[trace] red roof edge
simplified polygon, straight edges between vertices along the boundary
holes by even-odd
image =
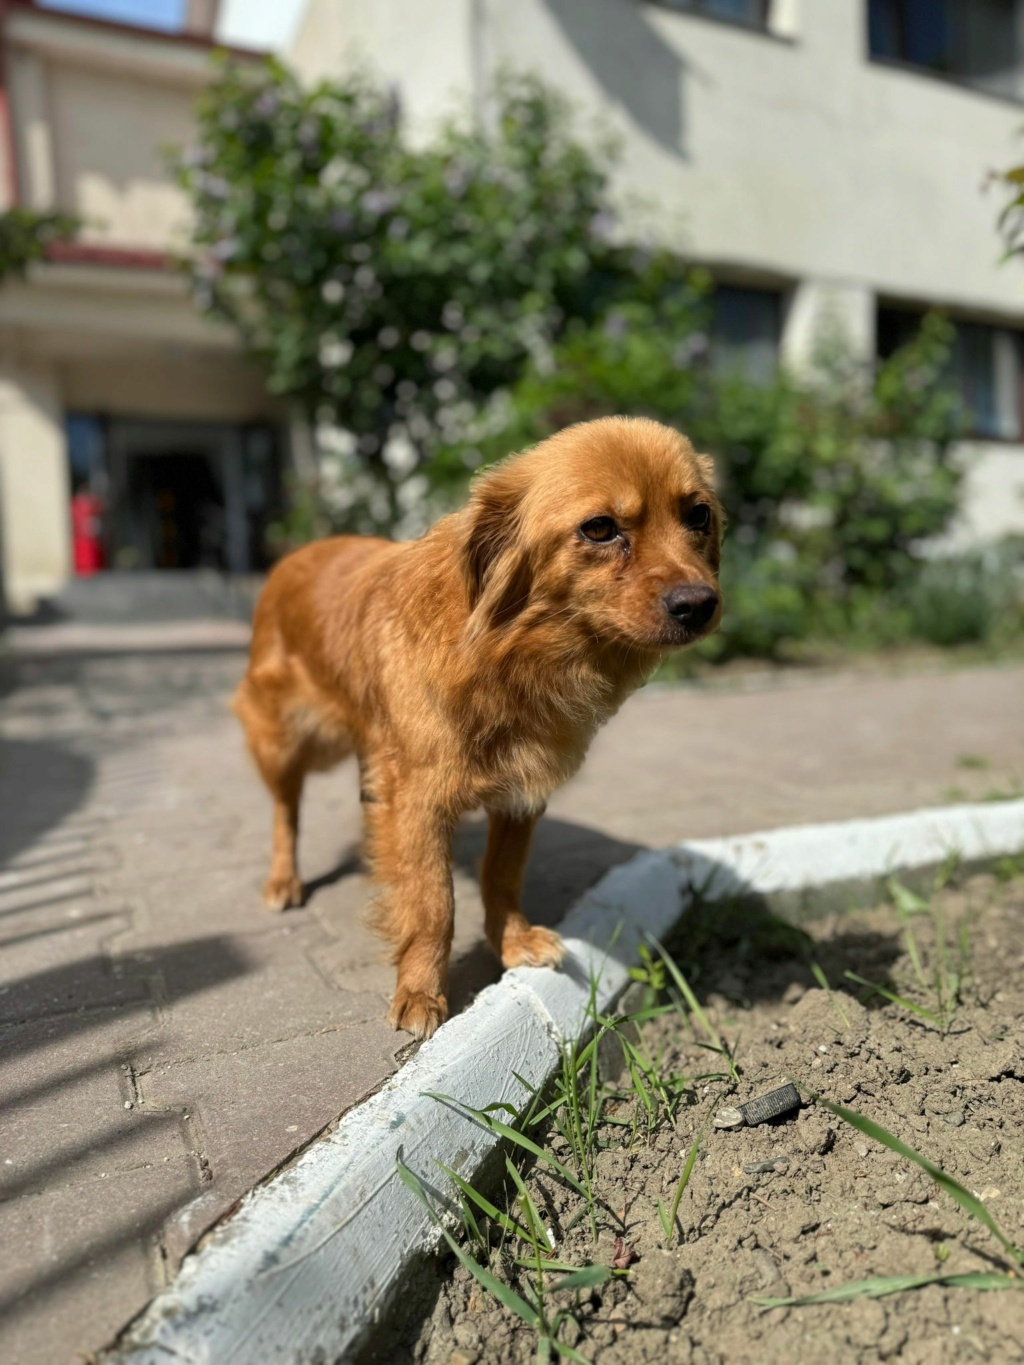
[[[55,263],[84,264],[133,269],[166,270],[172,268],[173,260],[166,252],[147,248],[129,248],[87,244],[72,241],[51,243],[46,252],[47,259]]]

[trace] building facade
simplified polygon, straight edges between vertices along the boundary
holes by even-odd
[[[72,211],[83,218],[81,236],[0,289],[0,524],[6,597],[13,611],[26,612],[58,590],[74,568],[72,499],[85,492],[98,510],[99,561],[113,567],[211,567],[245,572],[264,561],[263,531],[276,496],[285,427],[259,376],[238,356],[233,337],[199,316],[172,256],[184,245],[189,210],[166,162],[166,148],[189,144],[194,100],[209,76],[211,39],[201,34],[167,35],[73,17],[22,2],[1,7],[3,91],[0,107],[0,205]]]
[[[99,561],[113,567],[255,569],[267,562],[266,527],[278,500],[290,425],[228,333],[199,316],[172,258],[187,236],[188,206],[168,167],[164,149],[190,142],[194,99],[209,76],[212,42],[274,47],[307,78],[341,75],[352,61],[367,62],[402,91],[413,137],[452,113],[486,115],[488,88],[501,66],[537,72],[574,101],[583,127],[617,133],[622,149],[615,185],[625,219],[710,270],[715,280],[712,345],[715,364],[767,375],[777,364],[807,368],[824,327],[838,328],[865,362],[886,354],[909,335],[924,309],[942,306],[958,326],[953,369],[971,413],[972,432],[959,451],[968,475],[954,543],[965,544],[1024,529],[1024,266],[1001,260],[997,194],[985,188],[990,171],[1024,161],[1024,0],[501,0],[189,0],[185,34],[171,35],[73,17],[20,0],[0,3],[0,206],[71,210],[85,220],[79,239],[0,288],[0,547],[7,601],[20,612],[57,591],[75,566],[72,501],[100,508]]]
[[[307,78],[338,74],[351,61],[367,62],[399,86],[415,129],[461,109],[485,113],[487,87],[501,66],[537,72],[574,102],[582,118],[617,132],[622,147],[617,188],[626,215],[711,272],[721,286],[714,311],[718,357],[756,373],[775,363],[806,367],[824,327],[841,328],[854,351],[866,360],[888,353],[927,308],[944,307],[958,327],[953,367],[971,414],[971,433],[959,452],[967,470],[963,510],[954,539],[963,543],[1024,530],[1024,270],[1020,261],[1003,262],[996,224],[1001,198],[985,186],[989,172],[1024,160],[1024,0],[664,0],[334,0],[300,0],[288,25],[287,55]],[[233,0],[233,31],[243,33],[244,0]]]

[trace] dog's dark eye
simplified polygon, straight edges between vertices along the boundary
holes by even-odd
[[[608,543],[616,539],[619,533],[615,521],[609,517],[597,517],[584,522],[579,529],[581,534],[587,539],[596,543]]]
[[[706,504],[696,504],[688,509],[684,514],[683,521],[688,528],[697,531],[705,531],[709,528],[711,521],[711,508]]]

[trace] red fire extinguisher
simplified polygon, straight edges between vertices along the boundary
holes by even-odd
[[[74,567],[76,575],[85,576],[98,572],[106,567],[102,530],[102,523],[104,508],[103,500],[95,493],[82,489],[72,497],[71,504]]]

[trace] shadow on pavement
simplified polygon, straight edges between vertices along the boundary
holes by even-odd
[[[237,945],[223,936],[210,936],[112,958],[100,953],[4,982],[0,1001],[0,1056],[5,1067],[30,1051],[96,1028],[117,1015],[151,1013],[159,1006],[172,1007],[178,1001],[245,973],[249,966]]]
[[[1,1239],[12,1249],[24,1232],[27,1217],[35,1234],[24,1238],[23,1253],[9,1259],[0,1288],[0,1316],[10,1321],[88,1276],[95,1266],[133,1244],[156,1244],[167,1219],[200,1191],[206,1178],[183,1120],[188,1117],[175,1109],[124,1114],[117,1089],[105,1088],[113,1098],[97,1100],[94,1112],[82,1106],[81,1088],[130,1067],[136,1043],[161,1027],[155,1011],[248,971],[244,954],[228,939],[212,936],[111,959],[99,954],[5,981],[0,998],[0,1104],[6,1132],[15,1133],[30,1120],[39,1143],[6,1145],[12,1164],[0,1166],[0,1209],[5,1229]],[[96,1161],[111,1178],[110,1198],[118,1198],[119,1178],[135,1182],[111,1229],[109,1220],[94,1234],[75,1194],[96,1180]],[[35,1199],[66,1192],[71,1201],[59,1218],[48,1204]],[[152,1166],[154,1150],[180,1149],[171,1166]],[[176,1186],[173,1197],[166,1196],[168,1179]],[[38,1054],[54,1053],[40,1065]]]
[[[63,743],[45,740],[0,739],[0,868],[71,815],[83,804],[94,783],[95,768],[91,760]]]

